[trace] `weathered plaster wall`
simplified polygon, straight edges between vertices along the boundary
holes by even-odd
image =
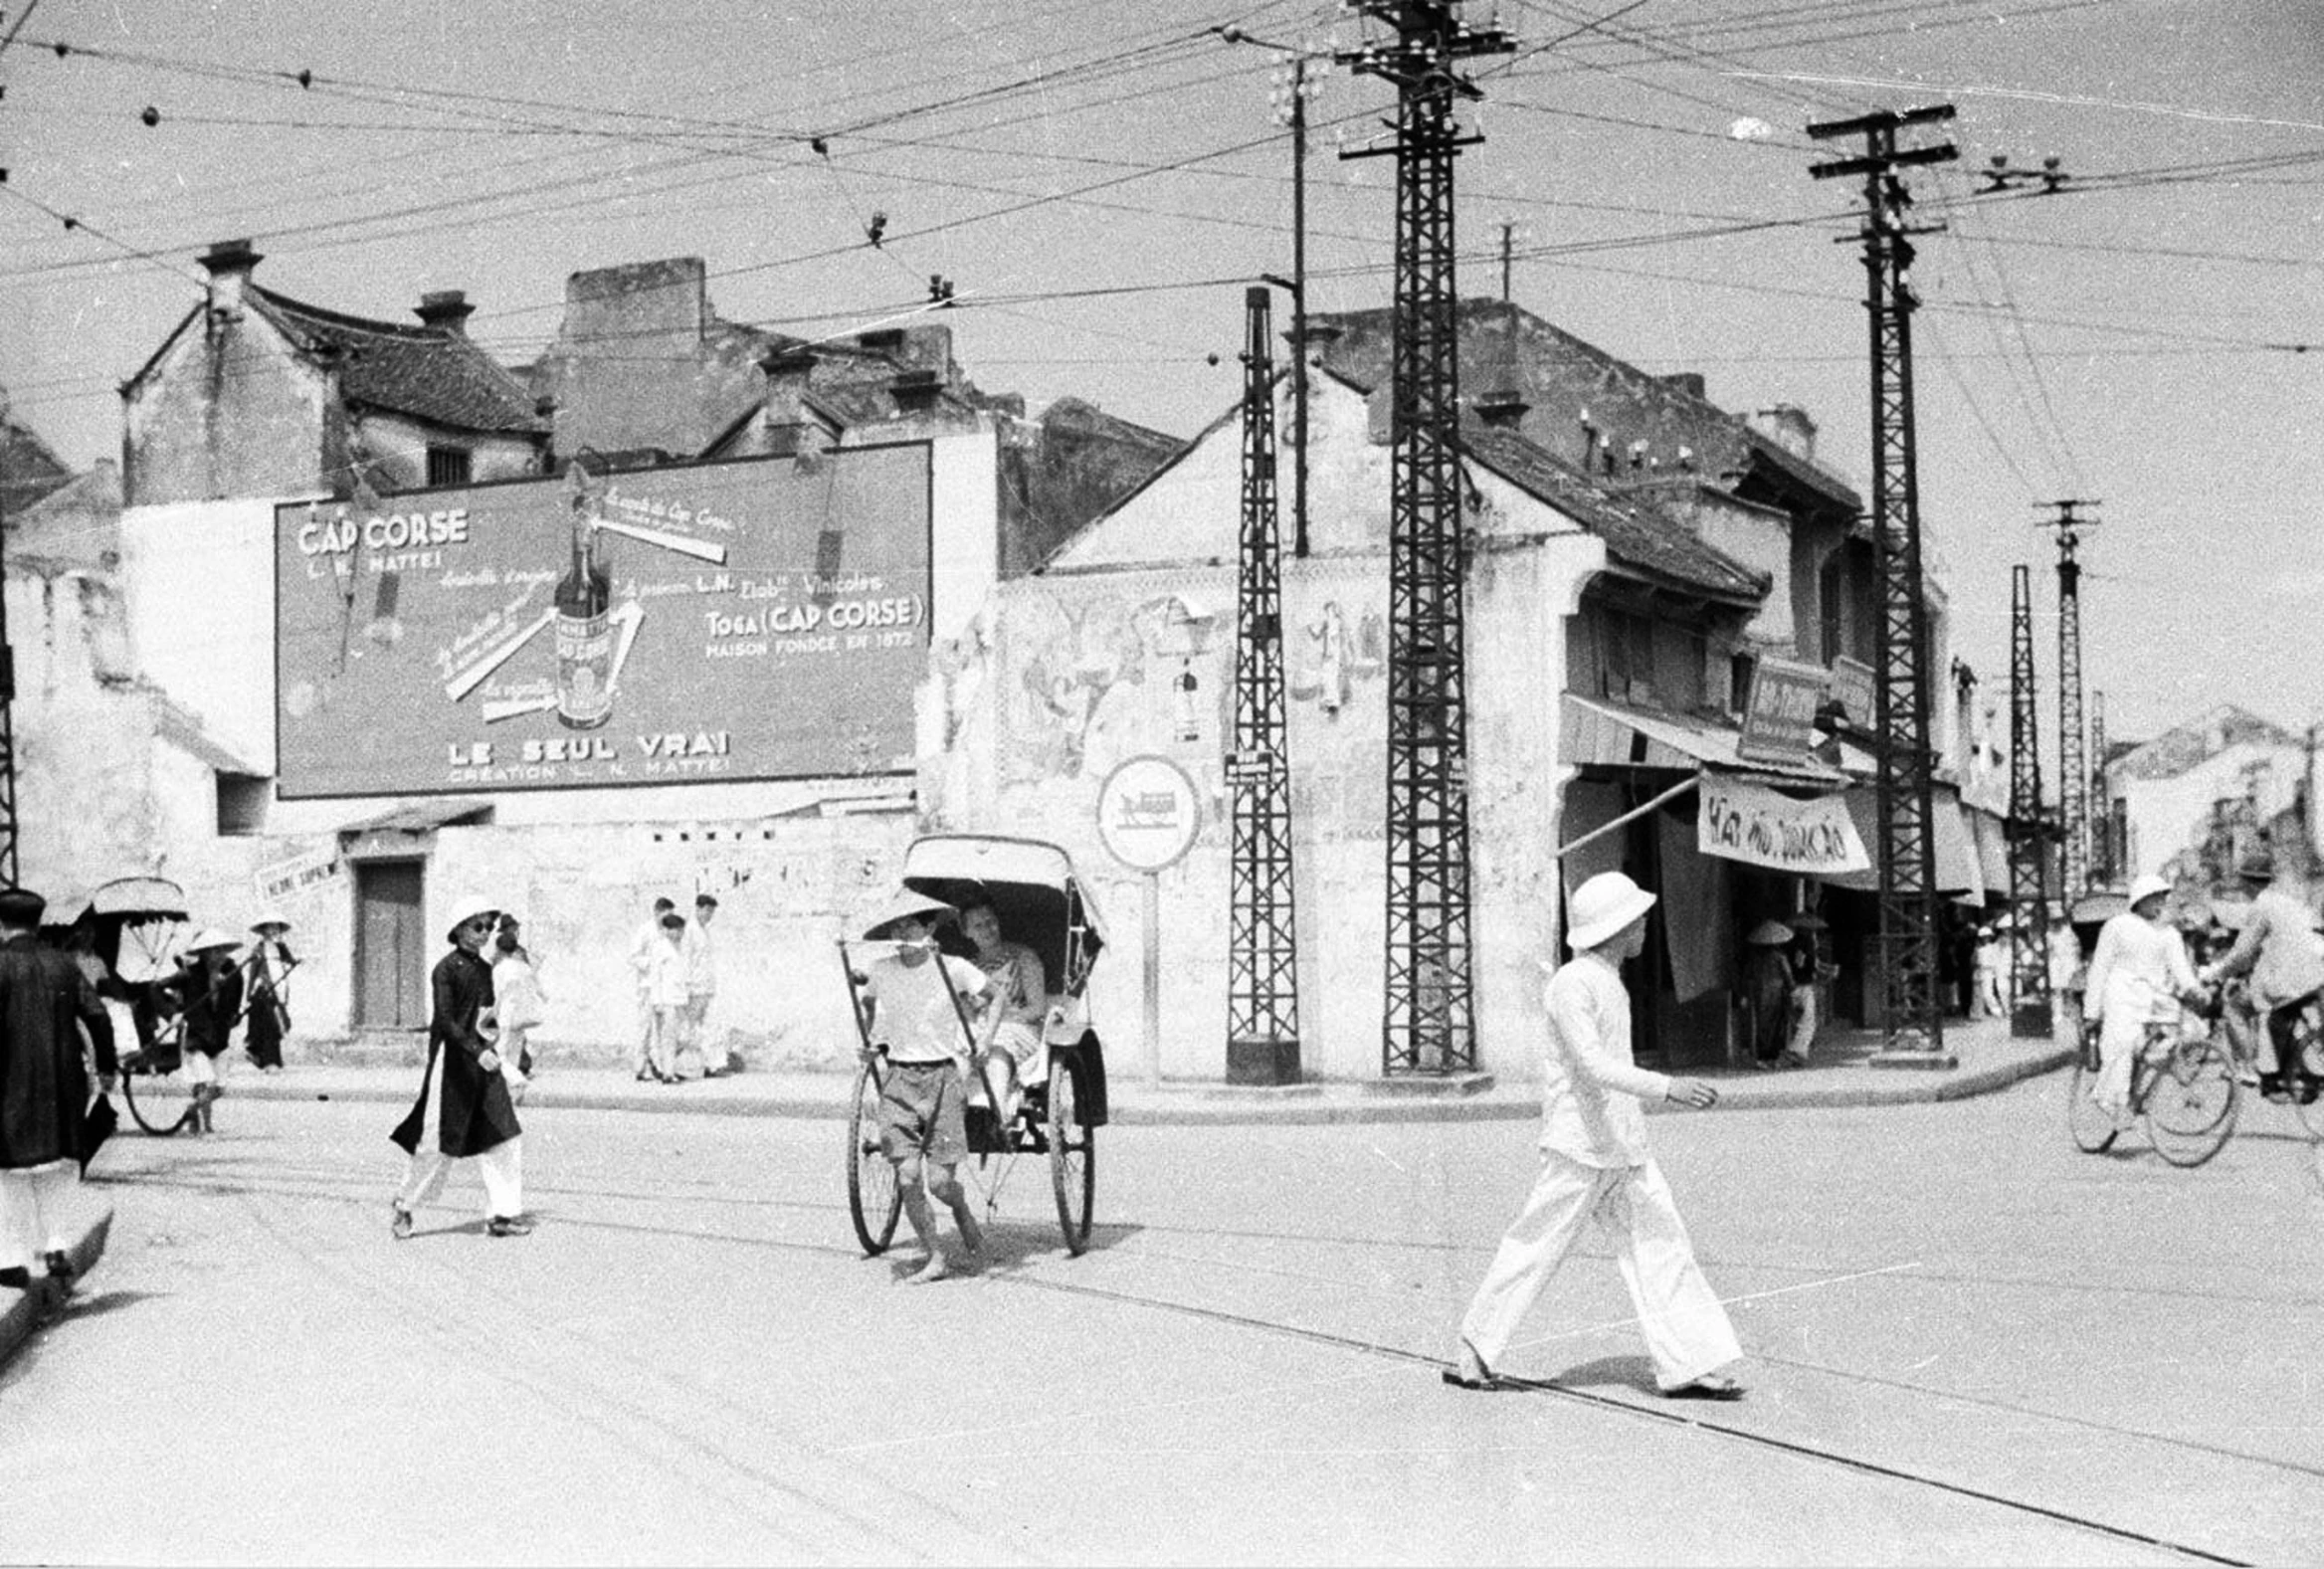
[[[911,834],[910,813],[888,812],[686,824],[475,826],[346,842],[359,852],[392,838],[398,851],[422,858],[428,932],[441,934],[459,897],[480,892],[518,914],[550,995],[547,1021],[536,1037],[567,1064],[613,1065],[624,1061],[638,1023],[628,952],[657,894],[690,908],[694,893],[709,891],[722,901],[714,928],[721,955],[721,989],[711,1018],[759,1066],[841,1067],[856,1051],[834,942],[887,895]],[[337,833],[219,839],[193,822],[210,787],[206,769],[165,747],[157,757],[162,841],[169,847],[153,869],[186,886],[193,921],[241,933],[259,911],[254,876],[266,864],[341,846]],[[354,868],[343,860],[337,876],[278,905],[293,923],[290,945],[303,961],[292,987],[293,1049],[323,1047],[352,1031],[356,915]],[[431,940],[429,964],[444,950]]]
[[[1172,1078],[1219,1079],[1225,1065],[1231,842],[1222,754],[1231,743],[1241,431],[1231,418],[1143,491],[1074,540],[1046,575],[1003,584],[983,625],[949,649],[938,721],[953,745],[922,768],[922,800],[932,828],[1025,834],[1065,844],[1095,888],[1114,946],[1092,983],[1092,1005],[1119,1072],[1140,1071],[1142,878],[1114,864],[1095,833],[1094,808],[1105,774],[1129,756],[1159,753],[1185,766],[1206,800],[1206,824],[1191,854],[1159,877],[1163,1072]],[[1314,400],[1312,556],[1282,559],[1282,595],[1303,1069],[1312,1077],[1378,1077],[1384,988],[1387,451],[1370,443],[1363,399],[1321,377]],[[1538,963],[1554,936],[1558,695],[1566,681],[1563,621],[1605,556],[1602,543],[1494,475],[1477,473],[1468,632],[1475,977],[1480,1057],[1496,1074],[1530,1078],[1538,1032]]]
[[[532,441],[517,437],[442,432],[412,420],[374,413],[360,420],[359,440],[379,486],[399,490],[420,490],[427,485],[427,449],[432,445],[463,447],[471,454],[471,483],[478,484],[536,476],[541,473],[541,451]]]
[[[261,772],[271,769],[274,752],[274,616],[273,497],[128,506],[121,517],[122,571],[132,648],[143,676],[197,715],[211,733]]]
[[[2261,821],[2269,821],[2292,806],[2307,761],[2302,747],[2239,741],[2173,776],[2159,778],[2130,778],[2117,769],[2110,783],[2114,793],[2126,801],[2130,835],[2129,856],[2131,875],[2157,873],[2180,852],[2204,844],[2216,800],[2243,798],[2249,769],[2265,765],[2255,777]]]
[[[133,506],[300,491],[317,484],[324,466],[324,422],[330,402],[327,376],[299,360],[279,331],[254,310],[198,310],[124,406],[125,500]]]
[[[122,602],[109,574],[73,570],[50,573],[12,564],[6,583],[7,617],[18,685],[12,715],[16,745],[20,874],[26,885],[54,896],[86,889],[104,880],[148,871],[158,822],[150,785],[148,743],[152,729],[146,694],[132,686]]]

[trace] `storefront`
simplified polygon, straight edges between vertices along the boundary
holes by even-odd
[[[1746,757],[1742,730],[1568,693],[1563,700],[1563,754],[1579,771],[1563,797],[1563,883],[1567,892],[1597,872],[1620,870],[1661,895],[1648,922],[1646,950],[1625,970],[1634,1002],[1634,1050],[1642,1064],[1666,1070],[1734,1064],[1741,1054],[1737,998],[1745,934],[1766,918],[1789,921],[1823,902],[1823,880],[1868,873],[1867,841],[1847,803],[1848,775],[1812,757],[1791,761]]]

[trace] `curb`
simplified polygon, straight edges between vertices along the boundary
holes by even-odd
[[[17,1350],[39,1330],[51,1295],[44,1284],[31,1290],[11,1293],[13,1299],[0,1314],[0,1368],[4,1368]],[[108,1207],[68,1251],[78,1278],[85,1279],[102,1256],[114,1212]]]
[[[1250,1089],[1208,1084],[1166,1088],[1159,1099],[1116,1095],[1110,1121],[1118,1126],[1334,1125],[1538,1119],[1540,1098],[1529,1086],[1380,1093],[1371,1087],[1317,1083]],[[2061,1047],[1971,1070],[1866,1072],[1869,1082],[1792,1087],[1759,1079],[1746,1094],[1728,1094],[1716,1109],[1721,1112],[1859,1107],[1950,1101],[1988,1094],[2070,1064],[2073,1050]],[[701,1096],[534,1083],[521,1110],[578,1110],[834,1120],[847,1113],[849,1079],[835,1075],[831,1092],[726,1090]],[[326,1088],[276,1079],[243,1078],[230,1087],[231,1100],[337,1101],[409,1107],[417,1086],[399,1078],[394,1083],[341,1082]],[[1648,1107],[1649,1114],[1682,1114],[1678,1108]]]

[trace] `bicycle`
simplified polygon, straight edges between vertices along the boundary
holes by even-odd
[[[2169,1163],[2190,1169],[2211,1160],[2233,1134],[2241,1094],[2234,1058],[2213,1029],[2219,1017],[2219,999],[2215,994],[2181,1001],[2181,1018],[2147,1024],[2133,1062],[2127,1114],[2143,1122],[2153,1147]],[[2093,1154],[2109,1150],[2125,1127],[2096,1106],[2089,1092],[2101,1068],[2097,1028],[2085,1020],[2068,1087],[2068,1132],[2078,1150]],[[2206,1026],[2199,1034],[2187,1027],[2191,1016]]]

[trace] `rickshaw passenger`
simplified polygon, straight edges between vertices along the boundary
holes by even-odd
[[[983,972],[971,962],[939,953],[933,940],[937,927],[952,914],[950,905],[906,891],[864,931],[868,940],[893,940],[896,953],[869,962],[858,994],[871,1005],[868,1039],[887,1057],[879,1109],[882,1151],[895,1168],[903,1207],[927,1258],[910,1281],[942,1279],[950,1272],[926,1197],[930,1193],[951,1211],[968,1252],[981,1251],[983,1234],[955,1170],[968,1153],[964,1109],[962,1015],[954,996],[980,1010],[993,991]]]
[[[960,928],[975,950],[974,961],[993,985],[996,1014],[988,1018],[989,1039],[983,1057],[1001,1103],[995,1110],[1004,1128],[1014,1120],[1023,1096],[1023,1079],[1040,1053],[1049,992],[1046,969],[1038,953],[1027,945],[1004,938],[996,908],[988,899],[965,901],[960,910]]]

